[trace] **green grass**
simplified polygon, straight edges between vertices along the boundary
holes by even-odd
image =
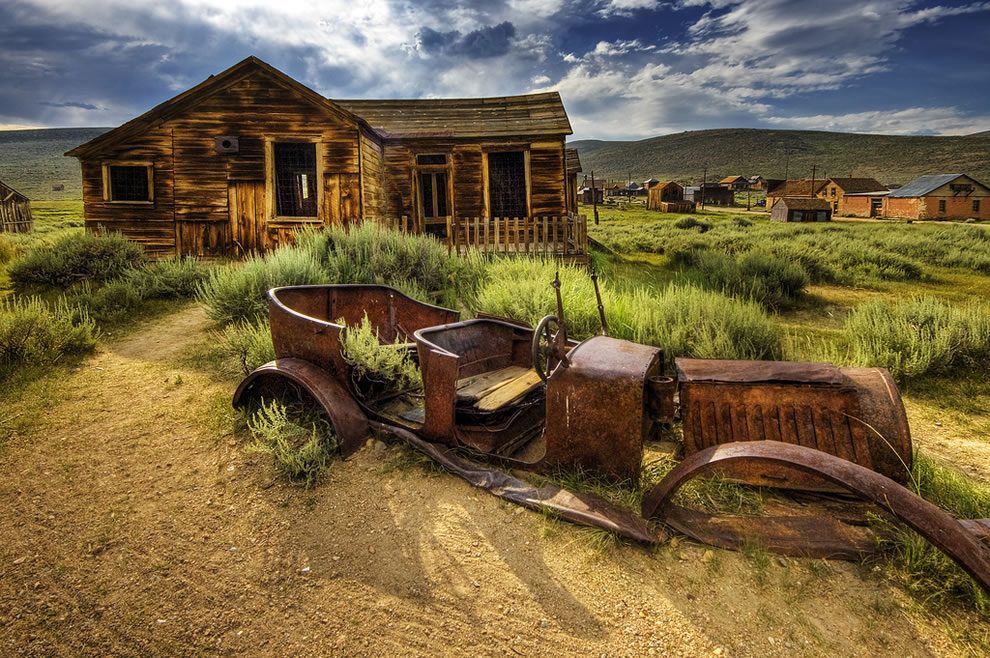
[[[278,401],[264,402],[247,421],[253,440],[247,447],[248,452],[262,454],[270,456],[277,471],[289,481],[301,484],[308,488],[314,485],[328,465],[337,446],[336,439],[329,421],[314,405],[300,405],[289,407]]]

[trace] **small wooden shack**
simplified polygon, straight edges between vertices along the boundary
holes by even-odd
[[[26,196],[0,181],[0,232],[11,233],[26,233],[33,231],[33,220],[30,201]]]
[[[719,185],[725,188],[735,191],[741,191],[747,189],[749,186],[749,181],[745,177],[737,175],[732,175],[724,178],[719,181]]]
[[[771,212],[771,219],[775,221],[788,222],[817,222],[830,221],[832,217],[831,204],[822,198],[796,197],[782,197],[775,203]]]
[[[824,179],[790,179],[784,181],[780,184],[768,189],[766,193],[766,206],[768,210],[772,208],[779,199],[786,197],[814,197],[821,193],[828,181]]]
[[[582,171],[582,167],[578,151],[575,149],[568,148],[565,153],[566,171],[566,189],[567,213],[576,214],[578,209],[578,174]]]
[[[705,183],[699,186],[685,188],[685,199],[693,202],[697,205],[707,205],[728,206],[734,204],[735,196],[734,190],[723,187],[717,183]]]
[[[649,188],[649,193],[647,209],[663,212],[694,212],[694,202],[684,200],[684,187],[673,181],[661,181]]]
[[[142,244],[151,255],[236,256],[288,243],[299,228],[373,221],[417,233],[432,234],[458,252],[463,249],[556,255],[579,260],[587,258],[586,224],[567,195],[568,168],[565,139],[572,131],[559,94],[555,92],[496,98],[402,100],[330,100],[253,56],[66,154],[81,160],[86,228],[106,227]]]

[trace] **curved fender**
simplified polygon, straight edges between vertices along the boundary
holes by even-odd
[[[869,469],[815,449],[774,441],[727,443],[711,447],[691,455],[669,473],[644,499],[642,509],[643,517],[649,519],[678,509],[669,502],[679,488],[688,481],[712,471],[725,472],[735,470],[745,471],[755,466],[782,465],[819,476],[888,511],[920,534],[952,559],[990,593],[990,549],[981,542],[977,533],[970,529],[972,524],[965,524],[892,480]]]
[[[367,417],[347,390],[326,371],[305,360],[296,358],[285,358],[272,361],[254,370],[240,383],[233,397],[233,404],[237,409],[245,406],[255,395],[256,386],[267,378],[285,379],[303,388],[320,404],[330,419],[338,440],[342,456],[347,458],[362,446],[370,431]]]

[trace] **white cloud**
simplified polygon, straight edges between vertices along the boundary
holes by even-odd
[[[891,111],[873,111],[843,114],[783,117],[771,116],[764,119],[767,123],[784,128],[849,132],[891,134],[920,134],[963,135],[990,130],[990,115],[971,116],[961,112],[956,107],[917,107]]]
[[[662,4],[660,0],[606,0],[603,5],[599,8],[597,13],[604,17],[616,15],[628,15],[637,10],[645,10],[654,9],[658,7]]]

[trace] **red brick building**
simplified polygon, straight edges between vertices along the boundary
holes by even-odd
[[[885,198],[882,209],[882,216],[886,218],[915,219],[965,219],[970,218],[986,220],[990,219],[990,188],[965,174],[942,174],[920,176],[903,187],[892,191]]]

